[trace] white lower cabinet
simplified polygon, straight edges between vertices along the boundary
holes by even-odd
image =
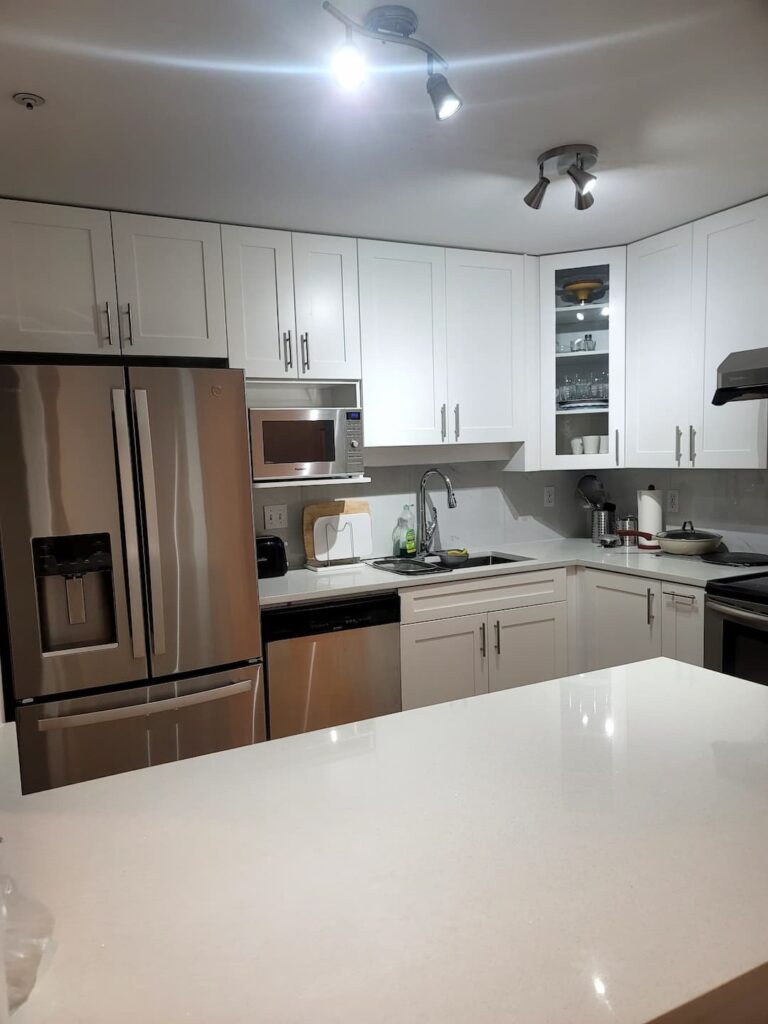
[[[699,666],[703,666],[704,630],[704,599],[705,591],[701,588],[662,582],[662,656]]]
[[[488,690],[488,668],[483,651],[487,646],[487,615],[475,614],[401,626],[401,658],[402,708],[406,710],[469,697]]]
[[[586,667],[589,671],[631,663],[662,656],[661,601],[661,583],[657,580],[597,570],[585,569],[581,596],[586,603]]]
[[[489,615],[489,690],[494,691],[565,676],[567,672],[567,607],[565,601],[559,603],[512,609]]]

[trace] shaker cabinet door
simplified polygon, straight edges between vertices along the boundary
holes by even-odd
[[[292,237],[299,376],[308,379],[356,379],[360,377],[360,335],[358,289],[357,242],[355,238],[294,233]]]
[[[661,656],[661,588],[660,581],[599,570],[585,570],[583,583],[587,609],[587,667],[589,671],[645,660]]]
[[[120,354],[118,331],[110,214],[104,211],[2,199],[0,203],[0,349],[8,351],[95,355]]]
[[[220,230],[219,224],[130,214],[112,213],[112,222],[123,353],[128,356],[227,358],[227,347]]]
[[[562,677],[567,674],[567,608],[566,601],[494,612],[488,614],[489,644],[489,690],[494,691]]]
[[[451,441],[463,443],[520,441],[526,437],[525,409],[525,260],[523,256],[450,249],[446,251],[446,276],[449,433]]]
[[[294,319],[294,287],[291,234],[285,231],[223,225],[221,230],[230,366],[244,369],[247,378],[297,378],[299,360]]]
[[[402,709],[407,710],[468,697],[488,691],[487,641],[487,617],[484,613],[401,626],[401,653]]]

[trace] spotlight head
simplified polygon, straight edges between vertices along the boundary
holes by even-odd
[[[593,190],[597,180],[595,176],[584,170],[582,157],[579,153],[575,162],[569,167],[567,172],[577,189],[579,193],[583,196],[590,194]]]
[[[594,203],[594,196],[588,193],[582,195],[577,189],[575,197],[575,208],[578,210],[588,210]]]
[[[462,100],[451,88],[444,74],[432,72],[428,75],[426,88],[434,107],[436,117],[439,121],[443,121],[454,115],[462,105]]]
[[[352,91],[359,87],[366,78],[366,63],[362,54],[349,38],[345,43],[334,53],[331,62],[331,67],[338,84],[347,91]]]
[[[539,178],[537,182],[529,192],[525,195],[524,200],[525,204],[531,208],[537,210],[541,207],[546,191],[550,183],[549,179],[544,176],[543,171],[543,165],[539,164]]]

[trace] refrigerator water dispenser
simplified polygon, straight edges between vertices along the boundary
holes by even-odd
[[[42,650],[46,655],[80,648],[115,644],[117,638],[110,534],[102,533],[34,538],[32,544]]]

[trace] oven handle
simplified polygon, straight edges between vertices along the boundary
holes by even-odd
[[[713,601],[709,600],[706,605],[707,609],[715,611],[726,617],[742,622],[758,626],[764,630],[768,630],[768,615],[764,615],[736,608]]]

